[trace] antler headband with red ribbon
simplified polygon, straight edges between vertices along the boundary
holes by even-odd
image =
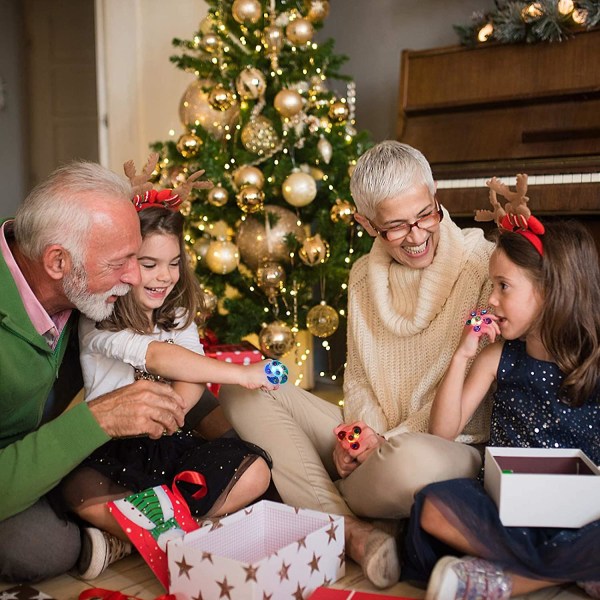
[[[543,225],[531,212],[527,205],[529,198],[525,195],[527,191],[527,174],[517,174],[515,191],[510,190],[510,188],[495,177],[485,183],[490,188],[489,197],[493,210],[475,210],[475,220],[480,222],[485,221],[495,221],[501,230],[518,233],[527,239],[535,248],[539,254],[543,257],[543,245],[540,236],[546,232]],[[497,193],[503,196],[507,201],[503,209],[497,198]]]
[[[152,153],[140,174],[138,176],[133,160],[124,163],[124,171],[131,183],[134,195],[132,201],[137,212],[150,207],[161,207],[176,211],[182,203],[186,200],[193,189],[205,189],[214,187],[211,181],[197,181],[206,171],[200,170],[190,175],[182,185],[174,189],[155,190],[149,181],[156,166],[159,158],[158,153]]]

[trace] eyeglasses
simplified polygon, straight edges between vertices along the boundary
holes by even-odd
[[[434,212],[424,216],[411,223],[403,223],[387,229],[381,229],[374,225],[371,220],[367,219],[369,223],[378,235],[388,242],[394,242],[406,238],[411,231],[413,227],[424,230],[429,230],[434,228],[440,223],[443,218],[443,212],[441,206],[436,199]]]

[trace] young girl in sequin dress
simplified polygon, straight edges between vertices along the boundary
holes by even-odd
[[[492,384],[496,383],[489,446],[557,448],[581,448],[597,465],[600,461],[600,272],[594,239],[584,227],[571,221],[546,225],[544,235],[523,235],[518,232],[501,232],[489,263],[493,290],[489,300],[494,314],[485,316],[478,331],[468,324],[437,394],[431,411],[430,432],[451,440],[460,433]],[[403,579],[429,582],[426,599],[467,598],[503,599],[566,582],[577,582],[588,594],[600,599],[600,520],[578,529],[503,527],[495,504],[477,480],[458,479],[429,485],[417,495],[405,541]],[[466,369],[484,335],[492,342],[475,359],[465,380]]]
[[[86,401],[113,389],[132,383],[136,379],[154,379],[171,385],[184,398],[189,411],[201,396],[204,382],[232,383],[251,388],[277,389],[266,377],[264,362],[247,365],[236,365],[204,356],[194,319],[201,295],[196,278],[188,265],[183,239],[184,218],[174,206],[168,207],[153,194],[145,197],[136,196],[143,242],[138,253],[141,281],[130,293],[117,299],[112,317],[98,324],[86,319],[80,320],[80,349]],[[202,474],[206,481],[207,494],[197,499],[198,486],[183,480],[177,484],[193,515],[215,517],[240,509],[260,497],[269,486],[271,459],[257,446],[229,437],[206,441],[185,429],[157,439],[146,437],[111,440],[91,455],[62,484],[63,497],[69,509],[89,523],[122,539],[127,538],[106,507],[105,502],[163,484],[171,486],[175,476],[182,471],[194,471]]]

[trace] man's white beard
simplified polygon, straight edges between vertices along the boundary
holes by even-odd
[[[71,273],[65,276],[63,280],[63,292],[71,303],[82,313],[93,321],[98,322],[105,320],[112,314],[114,307],[114,302],[107,302],[108,298],[112,296],[122,296],[130,292],[131,286],[127,284],[119,284],[115,286],[109,291],[101,293],[93,294],[88,291],[87,275],[84,269],[80,266],[74,266]]]

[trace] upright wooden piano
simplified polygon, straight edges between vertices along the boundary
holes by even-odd
[[[530,205],[533,213],[543,218],[574,217],[582,220],[592,231],[600,248],[600,29],[577,34],[572,38],[560,43],[479,46],[473,49],[458,46],[418,51],[406,50],[402,52],[398,139],[420,149],[430,162],[438,185],[438,198],[462,226],[471,221],[474,209],[489,208],[486,180],[495,175],[514,186],[516,173],[528,173]]]

